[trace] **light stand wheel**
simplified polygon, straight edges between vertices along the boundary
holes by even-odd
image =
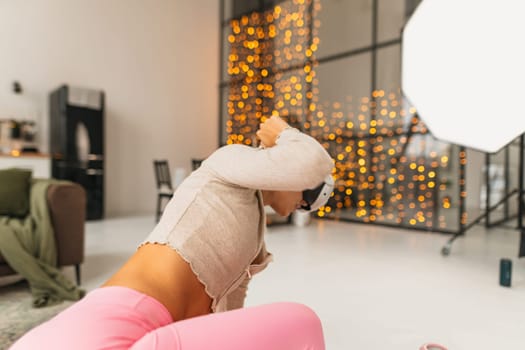
[[[444,256],[449,256],[450,254],[451,249],[451,245],[449,241],[445,246],[442,247],[441,251],[441,255]]]

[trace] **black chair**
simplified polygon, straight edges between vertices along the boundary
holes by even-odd
[[[166,199],[169,201],[172,198],[174,191],[172,184],[170,171],[168,161],[166,160],[154,160],[154,166],[157,188],[157,197],[156,218],[156,222],[158,222],[162,213],[164,209],[163,201]]]
[[[198,169],[204,160],[205,159],[200,159],[192,158],[192,169],[193,171]]]

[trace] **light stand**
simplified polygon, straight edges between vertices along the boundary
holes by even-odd
[[[525,230],[523,226],[524,204],[524,146],[525,118],[517,107],[508,101],[519,101],[523,92],[522,83],[525,79],[525,50],[516,42],[521,42],[521,34],[525,28],[525,23],[519,19],[525,8],[525,2],[510,0],[486,1],[468,0],[423,0],[403,29],[402,62],[402,90],[430,131],[437,139],[461,146],[461,152],[468,148],[486,153],[487,198],[484,212],[470,223],[466,223],[465,198],[465,164],[460,158],[460,220],[459,231],[450,238],[441,250],[442,255],[448,256],[453,242],[474,225],[485,219],[485,227],[495,226],[510,219],[508,202],[516,194],[518,199],[517,229],[521,232],[518,257],[525,257]],[[507,173],[505,197],[490,207],[490,182],[488,178],[490,155],[504,149],[506,166],[508,167],[508,146],[519,137],[519,182],[517,190],[509,191],[509,179]],[[500,285],[510,286],[510,259],[502,259],[500,266]],[[504,219],[491,224],[490,214],[503,204]]]
[[[485,156],[486,171],[485,169],[486,187],[486,198],[485,211],[475,219],[468,224],[463,224],[460,219],[459,231],[453,234],[453,235],[442,248],[441,253],[444,256],[449,256],[453,242],[458,238],[466,233],[470,228],[484,220],[486,228],[494,227],[510,220],[508,209],[508,202],[513,196],[517,195],[518,204],[517,223],[517,228],[520,232],[520,245],[518,257],[525,257],[525,229],[523,225],[524,205],[524,195],[525,193],[523,184],[524,180],[524,152],[525,136],[521,135],[519,139],[520,148],[519,155],[519,181],[518,188],[511,191],[506,191],[505,196],[494,205],[490,206],[490,185],[489,176],[490,154],[486,153]],[[505,217],[497,222],[490,222],[490,214],[502,205],[505,205]],[[508,148],[506,148],[506,162],[508,167]],[[460,216],[467,211],[463,208],[460,211]],[[464,166],[460,165],[460,171],[464,171]],[[460,147],[460,151],[465,149],[464,147]],[[509,182],[507,175],[506,184]],[[460,188],[460,192],[464,190]]]

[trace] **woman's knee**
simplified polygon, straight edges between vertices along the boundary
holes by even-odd
[[[292,315],[296,318],[302,320],[306,322],[310,322],[321,325],[321,321],[319,317],[313,309],[306,305],[300,303],[294,302],[282,302],[276,304],[282,311],[288,313]]]
[[[286,315],[290,318],[289,326],[291,331],[301,335],[301,337],[308,347],[310,349],[314,349],[319,350],[324,349],[324,337],[321,320],[314,310],[307,306],[300,303],[287,302],[280,305],[281,310],[281,314]]]

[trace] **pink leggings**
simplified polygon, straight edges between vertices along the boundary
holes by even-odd
[[[277,303],[196,317],[174,323],[166,308],[155,299],[131,289],[123,287],[104,287],[92,291],[81,300],[48,321],[36,327],[27,333],[12,346],[10,350],[31,349],[131,349],[136,350],[151,349],[194,350],[224,349],[233,350],[325,350],[321,322],[313,311],[304,305],[295,303]]]

